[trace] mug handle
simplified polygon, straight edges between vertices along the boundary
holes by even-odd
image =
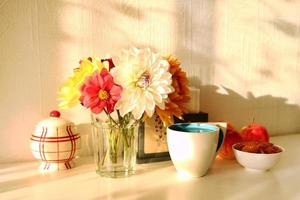
[[[223,131],[220,126],[218,126],[219,130],[218,139],[218,143],[216,151],[216,153],[218,153],[224,141],[224,135]]]

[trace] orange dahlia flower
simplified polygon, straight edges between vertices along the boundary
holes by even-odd
[[[169,71],[172,75],[172,85],[174,89],[174,92],[173,92],[168,95],[168,99],[166,100],[165,109],[163,110],[156,106],[156,112],[159,116],[160,118],[163,122],[165,126],[167,126],[175,122],[173,116],[177,116],[176,117],[181,119],[183,114],[187,112],[186,103],[190,100],[188,84],[188,80],[185,72],[181,69],[180,65],[181,65],[180,61],[176,58],[170,55],[166,58],[169,63],[170,66]]]

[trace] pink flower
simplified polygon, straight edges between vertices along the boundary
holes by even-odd
[[[110,113],[114,111],[114,107],[116,103],[120,98],[121,97],[122,87],[119,85],[115,84],[112,76],[104,67],[101,72],[96,71],[92,76],[87,77],[84,83],[81,87],[81,95],[80,99],[82,103],[86,108],[90,108],[93,113],[97,114],[101,112],[102,112],[104,108],[108,113]]]

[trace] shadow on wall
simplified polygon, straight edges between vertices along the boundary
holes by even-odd
[[[278,30],[285,34],[286,36],[293,37],[299,37],[300,35],[300,31],[297,29],[299,29],[296,23],[291,23],[293,22],[288,21],[280,15],[280,10],[271,4],[266,1],[262,1],[263,5],[264,5],[271,10],[272,14],[276,16],[275,17],[275,18],[266,22],[273,26]],[[293,1],[287,1],[285,2],[293,3]]]
[[[216,121],[223,120],[232,122],[237,129],[252,122],[254,117],[256,123],[260,123],[267,127],[271,135],[276,135],[300,132],[300,109],[298,104],[289,104],[288,99],[297,102],[296,91],[295,87],[299,82],[295,74],[298,74],[299,55],[295,49],[300,49],[295,45],[299,40],[299,25],[293,16],[298,14],[292,10],[292,6],[286,7],[284,12],[280,10],[280,1],[274,6],[265,2],[248,2],[238,4],[205,0],[199,1],[186,1],[185,9],[190,6],[190,12],[185,13],[186,20],[184,26],[179,26],[176,33],[181,40],[177,40],[176,55],[181,58],[183,68],[187,71],[191,85],[201,89],[201,111],[209,112],[209,121]],[[225,74],[229,76],[226,81],[219,78]],[[177,15],[177,21],[182,21],[183,16]],[[249,26],[249,19],[253,19],[253,27]],[[249,93],[241,95],[238,91],[247,91]],[[183,9],[179,3],[178,10]],[[270,38],[270,33],[276,35]],[[240,10],[245,9],[245,14]],[[252,6],[248,10],[247,5]],[[230,33],[236,33],[233,37]],[[282,70],[288,67],[290,70]],[[287,10],[292,11],[289,15]],[[268,13],[271,16],[264,15]]]
[[[231,89],[221,86],[219,87],[215,85],[200,85],[201,95],[201,110],[209,113],[209,121],[227,121],[232,123],[238,129],[253,122],[253,118],[256,123],[264,125],[268,130],[271,135],[278,135],[299,132],[300,128],[299,120],[300,118],[300,109],[298,105],[294,104],[288,104],[286,98],[280,97],[274,97],[270,95],[256,96],[252,92],[248,92],[247,97],[243,96]]]

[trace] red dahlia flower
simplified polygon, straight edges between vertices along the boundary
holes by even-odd
[[[122,88],[120,85],[115,84],[112,75],[105,69],[101,69],[103,70],[99,73],[97,70],[92,76],[87,77],[84,83],[81,87],[81,95],[80,99],[82,103],[86,108],[90,108],[93,113],[98,114],[103,111],[103,109],[109,113],[113,112],[114,111],[114,107],[117,101],[120,99]]]

